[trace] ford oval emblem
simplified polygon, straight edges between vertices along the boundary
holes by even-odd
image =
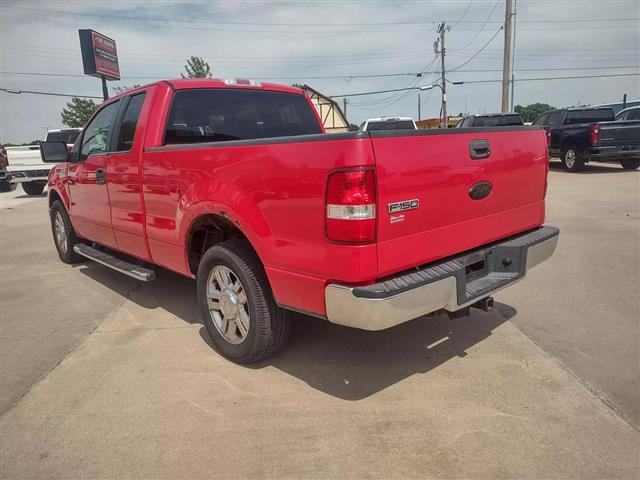
[[[469,196],[474,200],[478,200],[486,198],[490,194],[492,190],[492,183],[485,181],[474,184],[469,190]]]

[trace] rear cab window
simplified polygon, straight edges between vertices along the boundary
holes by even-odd
[[[561,125],[563,120],[563,111],[561,110],[559,111],[555,111],[550,113],[548,116],[546,123],[550,126],[554,126]]]
[[[217,142],[315,134],[323,133],[315,113],[305,96],[297,94],[264,90],[234,89],[194,89],[176,91],[173,97],[165,129],[164,144],[175,144]]]
[[[602,108],[598,109],[589,109],[568,111],[564,124],[594,123],[606,121],[614,121],[615,117],[612,109]]]
[[[519,126],[523,125],[521,117],[517,113],[512,115],[506,115],[484,116],[477,116],[474,118],[473,127],[486,127],[509,126]]]
[[[399,120],[395,121],[377,121],[369,122],[367,126],[367,131],[374,131],[397,130],[414,130],[415,126],[411,120]]]

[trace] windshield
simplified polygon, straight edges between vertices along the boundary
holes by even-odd
[[[506,126],[516,126],[523,125],[523,122],[519,114],[513,114],[511,115],[481,116],[476,116],[473,123],[473,127],[483,127]]]
[[[615,120],[614,114],[612,109],[586,109],[584,110],[577,110],[568,112],[565,120],[565,124],[591,123],[605,121],[611,121]]]
[[[414,130],[415,126],[411,120],[398,120],[396,121],[379,121],[369,122],[367,126],[367,131],[395,130],[405,130],[407,129]]]
[[[74,144],[76,140],[80,133],[80,131],[75,130],[73,131],[49,132],[48,131],[46,141],[62,141],[68,144]]]

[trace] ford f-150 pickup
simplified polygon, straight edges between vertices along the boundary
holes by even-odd
[[[470,305],[490,309],[493,293],[523,278],[529,269],[550,257],[556,247],[559,230],[543,225],[548,164],[545,133],[540,127],[499,127],[482,129],[404,130],[325,134],[314,106],[300,89],[242,80],[184,79],[152,83],[107,100],[94,115],[69,154],[65,142],[46,142],[40,147],[44,161],[58,163],[50,174],[48,196],[53,237],[61,261],[70,263],[89,258],[145,282],[155,278],[155,265],[196,279],[198,300],[207,329],[218,350],[233,361],[248,363],[268,357],[286,341],[292,310],[323,318],[333,323],[369,330],[381,330],[436,311],[467,312]]]

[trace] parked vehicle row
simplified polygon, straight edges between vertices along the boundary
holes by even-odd
[[[369,131],[326,134],[314,106],[301,90],[288,86],[207,79],[160,81],[107,100],[94,115],[69,154],[65,142],[46,141],[40,146],[44,161],[57,163],[50,174],[48,199],[54,240],[60,259],[69,264],[87,257],[145,282],[154,278],[154,264],[197,279],[197,296],[207,330],[221,354],[239,362],[253,362],[269,356],[284,344],[290,324],[290,311],[303,312],[341,325],[370,330],[384,329],[439,310],[462,315],[472,306],[490,310],[493,292],[513,284],[554,252],[559,230],[543,225],[548,164],[545,134],[539,127],[482,128],[473,133],[465,129]]]
[[[536,119],[532,124],[545,128],[550,137],[549,146],[550,155],[560,157],[563,167],[570,171],[576,172],[582,170],[585,164],[591,161],[620,163],[624,169],[638,169],[640,165],[640,120],[627,119],[631,116],[636,116],[632,109],[617,121],[613,111],[610,107],[600,108],[580,108],[560,109],[547,112]]]

